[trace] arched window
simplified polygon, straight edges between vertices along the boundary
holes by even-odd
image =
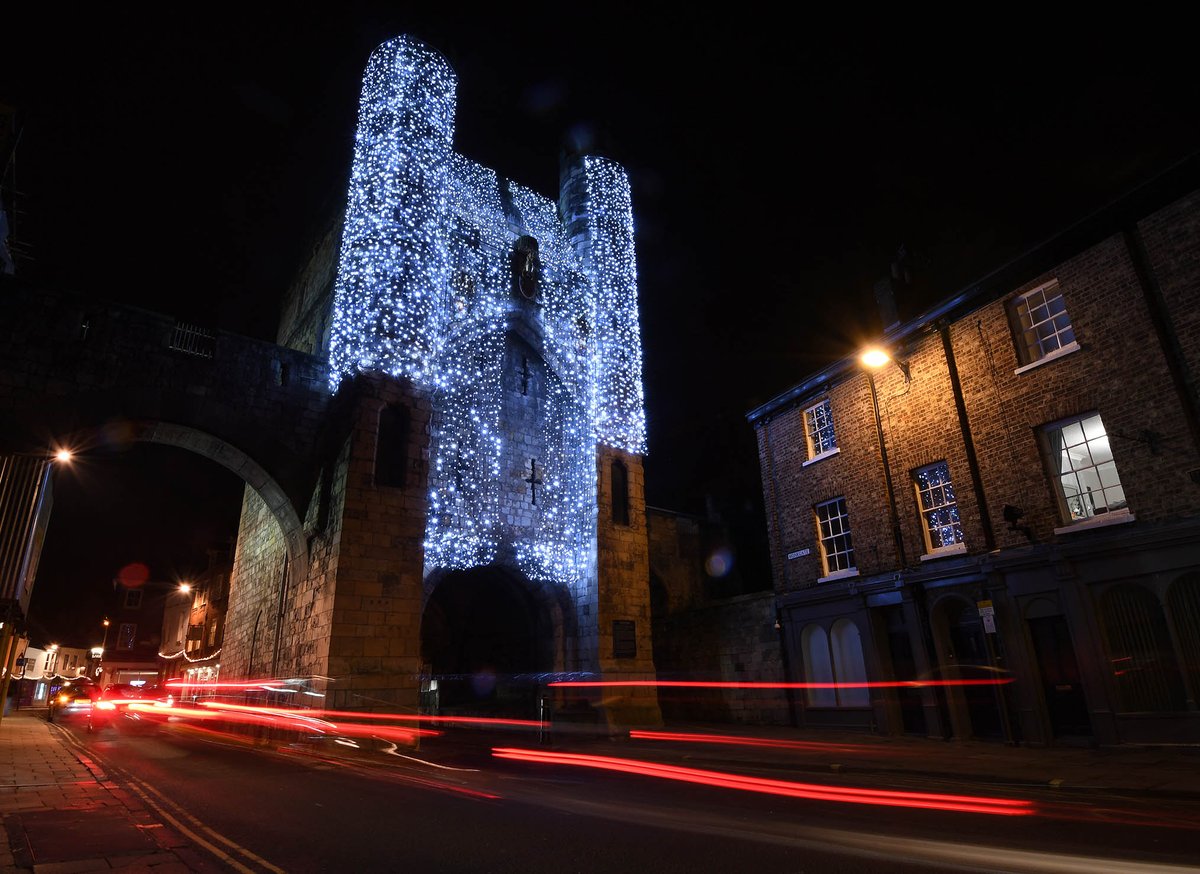
[[[843,618],[834,623],[831,632],[831,645],[834,667],[834,674],[839,684],[856,683],[866,683],[867,677],[859,630],[853,621]],[[837,692],[840,705],[846,707],[867,707],[870,702],[869,690],[864,687],[843,688],[840,684]]]
[[[806,626],[801,632],[801,646],[803,657],[805,681],[809,683],[834,683],[834,678],[827,635],[822,627],[814,623]],[[810,688],[806,690],[808,705],[814,707],[837,707],[837,698],[834,688]]]
[[[1122,583],[1106,592],[1101,603],[1101,614],[1122,712],[1170,712],[1184,709],[1185,703],[1179,669],[1171,644],[1163,611],[1156,597],[1144,587]]]
[[[1175,632],[1186,673],[1191,700],[1200,704],[1200,573],[1193,572],[1182,576],[1175,580],[1168,591],[1167,601],[1171,622]]]
[[[611,468],[612,520],[614,524],[626,526],[630,525],[629,505],[628,470],[621,459],[613,459]]]

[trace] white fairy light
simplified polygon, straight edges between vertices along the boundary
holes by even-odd
[[[593,560],[596,534],[596,451],[598,443],[639,454],[646,448],[632,215],[628,179],[619,165],[605,159],[583,158],[575,190],[577,215],[560,217],[558,204],[452,152],[456,77],[442,56],[413,40],[400,36],[374,51],[365,72],[346,217],[335,288],[330,355],[333,388],[354,372],[373,371],[403,377],[430,392],[434,406],[425,544],[426,570],[475,567],[497,560],[503,542],[511,543],[518,567],[531,578],[574,584],[584,579]],[[505,362],[512,319],[536,321],[536,353],[545,365],[539,404],[538,459],[527,459],[507,440],[515,423],[505,422]],[[537,301],[521,301],[513,292],[511,257],[520,236],[536,238],[540,274]],[[538,497],[518,523],[506,507],[526,486],[508,480],[520,462]]]

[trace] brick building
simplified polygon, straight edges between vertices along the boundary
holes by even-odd
[[[748,415],[757,433],[776,593],[794,680],[841,683],[938,679],[1010,680],[998,685],[814,688],[796,697],[796,715],[804,724],[870,727],[883,732],[1000,739],[1037,744],[1197,741],[1200,737],[1200,418],[1196,380],[1200,367],[1200,204],[1193,161],[1152,182],[908,322],[886,315],[881,346],[892,358],[872,369],[853,352]],[[880,311],[896,312],[884,294]]]
[[[172,598],[164,610],[160,656],[162,661],[161,679],[181,678],[191,683],[215,682],[220,677],[220,656],[222,649],[229,591],[228,585],[232,568],[232,550],[227,548],[209,548],[207,568],[189,582],[189,590],[184,597]]]

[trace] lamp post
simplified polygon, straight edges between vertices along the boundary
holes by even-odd
[[[874,347],[864,351],[860,357],[868,381],[877,436],[883,468],[894,545],[901,569],[907,565],[895,493],[880,414],[877,388],[874,377],[874,372],[890,362],[894,362],[904,375],[907,384],[911,379],[908,366],[896,360],[880,348]]]
[[[107,647],[107,639],[110,627],[110,620],[106,617],[102,622],[104,630],[102,643],[100,651],[100,655],[97,667],[100,678],[100,683],[102,690],[106,686],[103,668],[103,662]]]

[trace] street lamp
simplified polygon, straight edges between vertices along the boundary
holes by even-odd
[[[895,363],[902,372],[907,384],[912,380],[908,364],[895,359],[884,350],[878,347],[871,347],[862,352],[860,359],[868,380],[876,429],[884,475],[895,549],[901,569],[907,565],[895,493],[880,414],[877,389],[873,373],[890,362]]]
[[[107,639],[111,622],[108,618],[104,618],[102,624],[104,629],[102,645],[100,649],[100,654],[97,666],[97,672],[100,676],[100,683],[102,688],[105,686],[103,672],[103,663],[104,655],[107,649]]]

